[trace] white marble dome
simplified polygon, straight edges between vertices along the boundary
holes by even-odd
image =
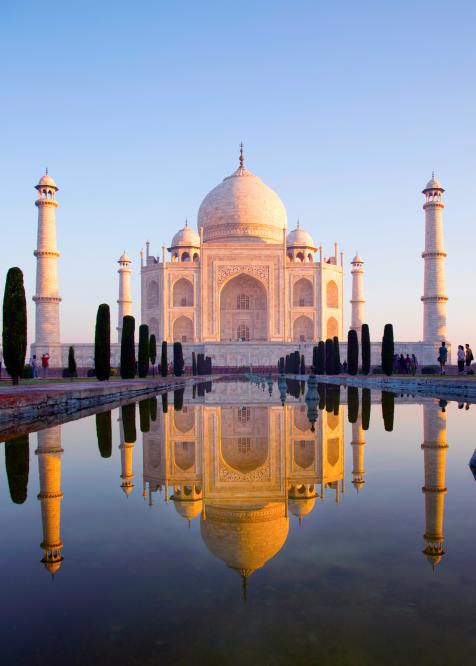
[[[171,244],[171,248],[178,247],[200,247],[200,238],[196,231],[190,227],[186,224],[185,226],[174,235]]]
[[[37,187],[49,187],[53,188],[57,190],[58,189],[55,182],[53,178],[46,173],[40,179]]]
[[[426,190],[436,189],[444,191],[444,190],[440,182],[433,175],[432,177],[427,183],[423,192],[428,191]]]
[[[287,236],[286,242],[288,247],[290,246],[307,247],[315,248],[314,241],[310,234],[305,230],[298,226],[298,227],[290,232]]]
[[[246,242],[260,241],[267,243],[283,242],[283,231],[287,226],[287,216],[285,207],[278,195],[259,178],[243,167],[239,167],[232,175],[226,178],[207,195],[200,206],[198,214],[198,228],[204,227],[204,241],[220,241],[241,239]]]

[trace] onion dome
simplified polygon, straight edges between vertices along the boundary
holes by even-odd
[[[356,253],[356,254],[350,263],[355,264],[359,263],[362,264],[364,263],[362,258],[360,257],[358,253]]]
[[[185,226],[176,233],[173,237],[170,248],[181,247],[192,247],[196,248],[200,247],[200,238],[195,230],[188,226],[188,222],[186,220]]]
[[[283,238],[283,231],[287,226],[287,216],[285,207],[278,195],[259,178],[245,168],[242,149],[240,155],[240,166],[233,174],[226,178],[205,197],[198,211],[198,228],[203,227],[204,231],[204,241],[217,241],[233,239],[241,239],[246,242],[281,243]]]
[[[286,243],[288,247],[295,246],[293,247],[310,248],[316,249],[312,238],[310,234],[305,230],[300,227],[299,221],[298,221],[296,229],[292,230],[287,236]]]
[[[245,579],[256,570],[262,567],[280,551],[287,539],[289,525],[289,521],[285,514],[285,506],[283,502],[268,503],[244,504],[220,506],[207,504],[206,519],[201,518],[201,535],[209,551],[229,567],[238,571]]]
[[[56,190],[60,189],[56,186],[56,184],[54,180],[48,173],[48,169],[46,169],[45,173],[40,179],[37,186],[35,186],[37,190],[38,189],[42,187],[48,187]]]
[[[432,178],[428,181],[423,191],[421,192],[425,193],[430,190],[439,190],[443,192],[444,192],[444,189],[441,184],[435,177],[433,171],[432,176]]]
[[[124,250],[123,254],[121,256],[118,261],[118,263],[131,263],[131,261],[130,259]]]

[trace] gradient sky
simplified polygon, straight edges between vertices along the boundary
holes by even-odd
[[[288,210],[288,226],[293,229],[297,218],[329,255],[336,239],[346,254],[346,304],[350,298],[350,260],[357,249],[365,261],[366,316],[373,339],[380,339],[385,322],[393,322],[398,340],[419,340],[422,334],[423,218],[421,191],[434,169],[446,190],[444,219],[447,252],[448,334],[452,343],[476,342],[474,275],[475,230],[476,4],[470,1],[334,2],[307,1],[175,2],[51,2],[3,1],[0,28],[0,53],[3,61],[0,110],[0,174],[3,184],[0,251],[2,292],[7,269],[16,264],[24,270],[29,308],[30,342],[34,317],[36,212],[34,186],[47,166],[59,187],[57,225],[60,268],[62,342],[92,341],[97,304],[108,301],[117,318],[117,259],[125,248],[133,260],[134,314],[140,316],[139,252],[148,238],[155,254],[187,218],[195,224],[198,207],[207,192],[237,167],[239,142],[244,140],[247,167],[279,193]]]

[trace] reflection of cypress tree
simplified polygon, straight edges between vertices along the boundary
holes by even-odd
[[[162,396],[162,411],[165,415],[168,411],[168,394],[167,392],[163,392],[161,398]]]
[[[287,379],[286,382],[287,390],[288,394],[297,399],[299,399],[300,395],[300,382],[297,380],[291,379]]]
[[[334,387],[333,385],[334,399],[334,415],[338,416],[339,414],[340,402],[340,398],[341,390],[340,385],[335,385]]]
[[[334,373],[334,360],[333,351],[334,353],[333,344],[333,340],[328,338],[325,342],[325,372],[330,375]]]
[[[204,383],[199,383],[197,389],[198,393],[198,397],[204,397],[205,393],[205,387]]]
[[[196,385],[194,384],[192,388],[192,399],[196,399]]]
[[[327,385],[326,387],[325,398],[325,407],[327,412],[330,413],[334,411],[334,393],[332,385]]]
[[[305,391],[306,383],[305,381],[301,381],[300,384],[300,392],[302,396],[304,395]]]
[[[381,399],[382,409],[382,414],[384,422],[384,426],[386,431],[390,432],[393,430],[394,418],[395,400],[395,396],[393,392],[382,391]]]
[[[362,388],[362,429],[365,431],[369,429],[371,409],[371,390],[367,388]]]
[[[24,435],[5,442],[5,460],[9,489],[12,502],[16,504],[20,504],[24,503],[27,497],[27,491],[29,472],[29,439],[28,435]]]
[[[212,382],[210,381],[206,382],[205,383],[205,389],[206,393],[210,393],[212,390]]]
[[[111,411],[101,412],[96,414],[96,430],[98,445],[101,457],[106,458],[111,457],[112,451],[112,434],[111,415]]]
[[[184,388],[174,390],[174,411],[178,411],[182,410],[183,404]]]
[[[136,410],[135,402],[131,404],[125,405],[122,406],[122,415],[124,438],[127,443],[135,443],[136,439],[136,426],[135,422]]]
[[[141,432],[145,433],[149,432],[150,428],[150,415],[149,398],[139,401],[139,408],[140,428]]]
[[[350,424],[356,423],[358,418],[359,404],[359,395],[358,388],[349,386],[347,391],[348,403],[348,420]]]
[[[319,403],[319,410],[322,410],[321,411],[325,409],[326,401],[326,384],[322,383],[318,383]]]
[[[150,398],[149,397],[149,401],[150,419],[154,422],[155,422],[157,418],[157,398],[158,397],[154,396]]]

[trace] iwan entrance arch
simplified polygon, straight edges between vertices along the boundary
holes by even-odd
[[[268,301],[265,287],[255,277],[242,273],[226,282],[220,293],[220,341],[236,341],[240,340],[259,341],[268,341]]]

